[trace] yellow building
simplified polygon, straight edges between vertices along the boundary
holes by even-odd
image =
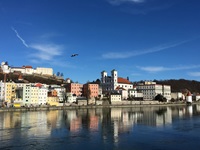
[[[17,87],[15,83],[13,82],[6,82],[5,85],[5,102],[9,103],[13,103],[13,102],[16,97],[16,89]]]
[[[51,106],[58,106],[59,104],[59,97],[55,96],[48,96],[47,99],[47,103]]]
[[[34,86],[31,86],[30,91],[30,99],[31,97],[30,101],[31,99],[31,104],[36,105],[38,105],[38,94],[39,88]]]

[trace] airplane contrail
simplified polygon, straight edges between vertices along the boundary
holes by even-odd
[[[12,26],[11,29],[15,32],[17,37],[22,41],[23,45],[27,47],[28,48],[29,47],[26,43],[24,39],[18,34],[17,30],[15,30]]]

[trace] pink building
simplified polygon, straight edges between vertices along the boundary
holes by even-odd
[[[81,96],[82,94],[83,84],[75,83],[68,83],[65,85],[66,91],[66,92],[70,92],[76,95],[77,96]]]
[[[86,83],[88,84],[84,84],[83,87],[83,96],[87,97],[88,98],[93,98],[98,97],[99,93],[99,85],[98,84],[90,83]]]

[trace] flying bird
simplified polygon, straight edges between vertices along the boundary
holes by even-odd
[[[71,57],[79,56],[78,55],[78,54],[72,54]]]

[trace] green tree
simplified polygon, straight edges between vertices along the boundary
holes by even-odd
[[[57,72],[57,76],[60,76],[60,72]]]
[[[159,94],[155,96],[155,100],[158,100],[160,102],[166,102],[167,100],[163,95]]]

